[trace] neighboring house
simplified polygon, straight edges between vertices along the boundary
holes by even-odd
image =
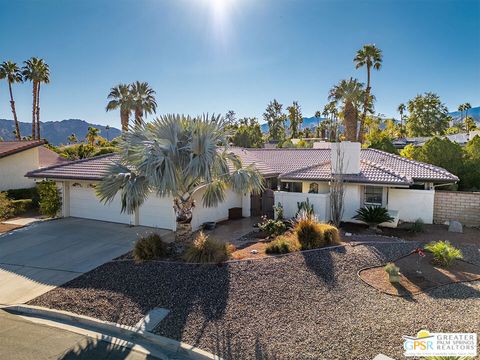
[[[226,196],[225,201],[215,208],[206,209],[201,204],[201,192],[195,195],[197,202],[192,223],[194,230],[206,221],[219,221],[227,219],[231,208],[241,208],[243,216],[257,216],[263,214],[272,214],[273,204],[282,203],[286,217],[294,216],[297,209],[297,203],[308,198],[320,220],[327,222],[330,218],[330,187],[329,183],[332,179],[332,163],[334,172],[341,172],[345,182],[345,208],[343,220],[350,221],[357,209],[365,205],[375,205],[387,207],[397,220],[414,221],[421,217],[425,223],[433,223],[433,206],[435,187],[457,182],[458,178],[444,169],[373,149],[361,149],[358,143],[342,142],[337,152],[337,144],[325,143],[315,144],[317,148],[309,149],[246,149],[234,148],[230,150],[240,156],[245,165],[254,164],[266,179],[268,189],[261,195],[239,194],[229,191]],[[27,176],[31,178],[45,178],[55,180],[63,192],[63,215],[171,229],[175,230],[175,217],[172,206],[172,199],[158,197],[153,193],[134,215],[120,213],[121,206],[118,197],[108,205],[101,204],[95,195],[94,185],[103,178],[109,165],[119,158],[115,153],[94,158],[76,161],[31,172]],[[338,153],[343,160],[343,167],[336,166]]]
[[[12,189],[28,188],[35,186],[35,181],[24,176],[26,172],[66,162],[67,160],[62,158],[54,152],[44,147],[45,141],[0,141],[0,191]]]
[[[441,136],[442,138],[447,139],[460,145],[460,146],[464,146],[471,140],[476,136],[480,136],[480,130],[474,130],[467,133],[462,133],[446,135]],[[407,145],[412,144],[415,146],[422,146],[428,141],[434,137],[413,137],[409,138],[396,139],[392,142],[394,146],[398,149],[403,149]]]

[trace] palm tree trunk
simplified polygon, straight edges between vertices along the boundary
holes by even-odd
[[[135,124],[136,126],[140,126],[141,125],[143,121],[142,119],[143,111],[139,108],[137,107],[135,110]]]
[[[190,237],[192,233],[192,228],[191,223],[193,215],[193,210],[195,206],[195,202],[191,196],[186,200],[180,197],[176,197],[174,200],[174,207],[176,214],[176,224],[177,228],[175,233],[176,241],[187,242],[191,240]]]
[[[121,122],[122,132],[124,133],[128,132],[129,120],[129,110],[127,109],[121,109],[120,112]]]
[[[12,89],[11,82],[8,82],[9,87],[10,99],[11,99],[10,102],[13,116],[15,125],[16,132],[16,136],[17,140],[21,141],[21,137],[18,120],[16,112]]]
[[[33,92],[32,96],[33,96],[32,115],[32,140],[35,140],[36,138],[36,101],[37,91],[36,89],[37,85],[36,81],[33,81],[33,88],[32,92]]]
[[[37,85],[37,100],[36,115],[36,119],[37,135],[37,139],[39,140],[41,139],[40,130],[40,105],[39,107],[40,101],[40,87],[41,83],[39,82]]]
[[[370,94],[371,90],[370,85],[370,66],[367,65],[367,84],[364,103],[363,112],[360,122],[360,125],[358,135],[358,142],[363,143],[364,139],[364,127],[367,114],[368,107],[370,99]]]
[[[357,138],[357,111],[351,102],[347,102],[345,105],[344,114],[345,126],[345,130],[346,140],[354,142]]]

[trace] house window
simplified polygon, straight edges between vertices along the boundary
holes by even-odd
[[[317,194],[318,192],[318,184],[316,183],[310,183],[309,188],[309,193],[312,193]]]
[[[302,192],[302,183],[300,182],[282,182],[282,188],[281,186],[282,191],[291,192]]]
[[[365,186],[364,200],[364,204],[367,205],[382,206],[383,204],[383,188],[381,187],[369,186]]]

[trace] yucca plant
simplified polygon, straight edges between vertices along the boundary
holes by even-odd
[[[386,222],[393,222],[394,218],[390,216],[387,209],[383,207],[377,206],[366,206],[361,208],[356,211],[356,215],[352,218],[365,222],[372,229],[377,230],[379,224]]]
[[[462,252],[458,249],[453,246],[449,241],[438,241],[436,242],[432,242],[426,245],[425,249],[433,254],[434,260],[433,258],[434,263],[439,265],[443,267],[447,267],[451,266],[454,260],[463,258]]]

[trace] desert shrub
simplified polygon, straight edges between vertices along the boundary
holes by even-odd
[[[190,245],[186,250],[184,254],[184,259],[189,262],[200,263],[219,263],[228,260],[230,255],[231,247],[227,244],[210,238],[202,232],[200,232],[194,241]]]
[[[138,261],[152,260],[162,258],[168,255],[168,246],[161,238],[158,234],[154,233],[145,236],[140,238],[136,241],[133,252],[134,259]]]
[[[301,245],[302,249],[312,249],[322,247],[326,245],[322,230],[320,225],[315,218],[304,216],[306,217],[299,218],[295,227],[295,232],[297,235],[298,240]]]
[[[387,222],[391,222],[395,219],[390,216],[387,209],[383,207],[377,206],[364,206],[356,211],[356,215],[352,218],[365,222],[372,228],[376,228],[380,223]]]
[[[262,222],[258,224],[259,229],[267,234],[267,236],[277,236],[283,234],[287,229],[287,227],[285,223],[281,220],[267,219],[266,217],[262,217]]]
[[[458,249],[453,246],[449,241],[435,241],[425,245],[425,249],[433,254],[434,262],[435,263],[443,267],[448,267],[452,264],[454,260],[463,258],[462,252]]]
[[[268,254],[283,254],[292,252],[299,251],[301,247],[297,237],[294,233],[289,236],[285,235],[279,236],[269,243],[266,247],[265,252]]]
[[[335,226],[327,224],[319,224],[320,229],[323,234],[325,244],[328,245],[332,245],[339,244],[341,240],[339,231]]]
[[[424,232],[424,223],[422,219],[420,218],[418,218],[414,223],[410,224],[409,229],[408,227],[409,232],[416,233],[420,233]]]
[[[0,192],[0,220],[4,220],[9,218],[15,215],[15,210],[12,203],[12,200],[10,200],[5,192]]]
[[[32,209],[33,205],[32,199],[21,199],[19,200],[12,200],[11,203],[14,210],[14,215],[18,215],[22,214],[31,209]]]
[[[39,202],[39,208],[41,213],[48,216],[53,217],[58,213],[61,208],[62,203],[61,199],[61,195],[59,190],[56,185],[54,181],[43,181],[38,184]]]
[[[295,216],[296,218],[300,213],[304,212],[308,215],[310,216],[314,216],[314,208],[313,203],[312,205],[307,197],[306,201],[298,202],[297,203],[297,212]]]

